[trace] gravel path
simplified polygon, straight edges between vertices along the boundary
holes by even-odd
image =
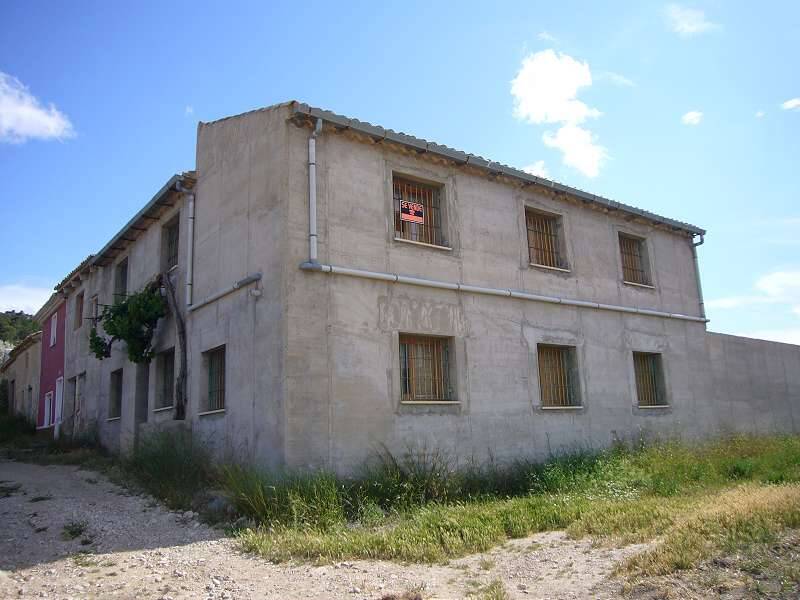
[[[332,599],[339,598],[376,600],[385,595],[416,591],[426,600],[463,598],[499,578],[512,598],[541,599],[618,598],[619,584],[606,580],[615,563],[642,549],[639,545],[622,548],[596,548],[587,540],[569,540],[562,532],[551,532],[513,541],[484,554],[452,561],[447,565],[405,565],[381,561],[350,561],[329,565],[273,564],[237,551],[235,542],[221,532],[197,521],[194,515],[169,511],[149,497],[133,495],[109,482],[104,476],[72,466],[43,466],[0,460],[0,598],[114,598],[159,599],[208,598]]]

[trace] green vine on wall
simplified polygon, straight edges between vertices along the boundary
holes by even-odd
[[[105,307],[98,320],[109,339],[98,333],[96,323],[90,332],[89,339],[90,349],[99,360],[110,357],[112,344],[117,340],[125,341],[129,360],[134,363],[148,363],[153,357],[152,338],[159,319],[167,315],[167,303],[161,293],[160,279],[149,284],[141,291],[128,296],[121,302]]]

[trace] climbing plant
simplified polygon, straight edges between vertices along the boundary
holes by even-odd
[[[125,341],[129,360],[134,363],[147,363],[153,358],[152,338],[159,319],[167,315],[167,303],[161,293],[160,277],[148,285],[141,291],[128,296],[122,301],[110,306],[106,306],[98,320],[106,334],[111,337],[105,337],[97,332],[97,321],[92,328],[89,337],[90,349],[100,361],[110,356],[112,344],[117,340]]]

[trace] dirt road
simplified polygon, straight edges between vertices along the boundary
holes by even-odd
[[[71,466],[43,466],[0,460],[0,598],[172,598],[366,599],[375,600],[387,595],[416,591],[426,600],[475,597],[483,586],[500,579],[510,598],[616,598],[620,585],[606,577],[616,563],[642,548],[633,546],[621,549],[594,548],[588,540],[570,540],[557,531],[513,541],[490,552],[452,561],[447,565],[405,565],[380,561],[349,561],[329,565],[273,564],[237,551],[235,540],[225,537],[224,532],[199,522],[194,515],[169,511],[149,497],[133,495],[94,472]]]

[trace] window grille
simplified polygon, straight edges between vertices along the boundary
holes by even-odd
[[[639,406],[666,406],[666,398],[665,400],[661,354],[651,353],[634,352],[633,355],[638,402]]]
[[[121,416],[121,412],[123,385],[123,368],[110,373],[110,392],[109,403],[108,418],[116,418]]]
[[[127,296],[128,282],[128,259],[126,258],[118,264],[115,270],[114,293],[114,304],[124,301]]]
[[[445,338],[407,335],[400,335],[400,360],[402,401],[452,401],[453,397],[450,384],[449,345],[449,340]]]
[[[526,215],[527,232],[530,262],[534,264],[558,268],[567,269],[567,264],[562,249],[560,217],[541,213],[528,209]]]
[[[445,245],[442,227],[441,188],[397,177],[393,177],[393,190],[395,221],[395,236],[401,238],[441,246]],[[413,218],[417,219],[417,223],[405,219],[403,214],[408,205],[410,203],[421,205],[422,215],[415,214]]]
[[[165,251],[164,257],[165,263],[164,270],[168,270],[175,266],[178,264],[179,249],[179,221],[176,219],[165,227],[164,235]]]
[[[646,253],[644,240],[620,234],[619,240],[623,271],[623,278],[625,282],[647,285],[651,285],[648,269]]]
[[[216,410],[221,410],[225,408],[225,348],[222,347],[206,353],[207,359],[208,383],[208,405],[207,410],[211,411]]]
[[[577,370],[574,347],[560,346],[538,345],[539,380],[541,395],[541,406],[546,407],[576,407],[581,405],[577,377]]]

